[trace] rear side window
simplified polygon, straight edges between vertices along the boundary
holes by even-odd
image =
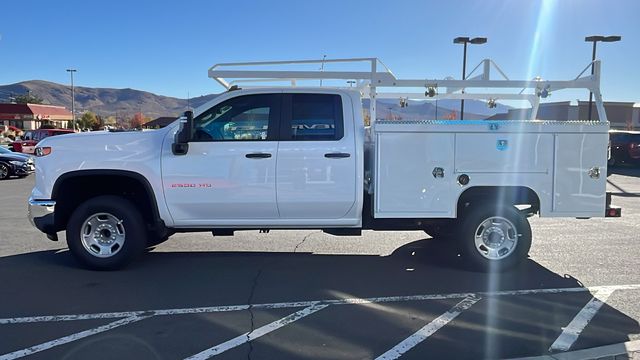
[[[343,114],[341,96],[332,94],[285,94],[285,107],[288,111],[283,122],[281,140],[288,141],[304,141],[308,140],[325,141],[340,140],[343,136]]]

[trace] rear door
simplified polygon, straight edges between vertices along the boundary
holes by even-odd
[[[283,108],[277,166],[277,198],[279,213],[282,219],[340,219],[345,217],[356,201],[356,163],[354,122],[349,98],[336,94],[298,93],[283,94]],[[324,224],[332,225],[330,220]]]

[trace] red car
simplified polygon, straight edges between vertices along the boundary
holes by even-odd
[[[66,134],[75,132],[71,129],[38,129],[34,130],[27,131],[21,140],[13,142],[13,151],[18,152],[33,154],[35,150],[36,144],[41,140],[47,137],[52,136]]]
[[[620,131],[612,130],[610,132],[611,152],[611,156],[609,160],[609,166],[616,166],[625,163],[634,164],[640,164],[640,131]]]

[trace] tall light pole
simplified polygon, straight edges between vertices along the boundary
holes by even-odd
[[[468,43],[475,44],[483,44],[487,42],[487,37],[477,37],[473,38],[465,37],[456,37],[453,41],[454,44],[463,44],[464,46],[463,59],[462,80],[466,80],[466,68],[467,46]],[[460,120],[463,120],[464,108],[464,99],[461,100]]]
[[[75,96],[74,89],[73,74],[78,70],[74,69],[66,69],[66,71],[70,73],[71,82],[72,102],[72,110],[71,108],[72,116],[72,128],[75,132]]]
[[[592,50],[592,54],[591,75],[595,74],[594,73],[594,62],[596,58],[596,46],[598,41],[605,42],[616,42],[621,40],[621,36],[601,36],[597,35],[595,36],[591,36],[585,37],[585,42],[593,42]],[[588,120],[590,121],[592,117],[592,100],[593,94],[591,91],[589,96],[588,113]]]

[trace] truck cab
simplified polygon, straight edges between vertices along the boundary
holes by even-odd
[[[357,91],[299,89],[284,92],[280,89],[232,90],[196,111],[188,143],[188,151],[177,155],[172,150],[174,132],[167,132],[162,155],[162,175],[165,198],[174,226],[178,228],[201,227],[336,227],[361,225],[360,212],[363,188],[363,148],[364,128],[360,112],[354,112],[354,102],[358,108],[360,101]]]

